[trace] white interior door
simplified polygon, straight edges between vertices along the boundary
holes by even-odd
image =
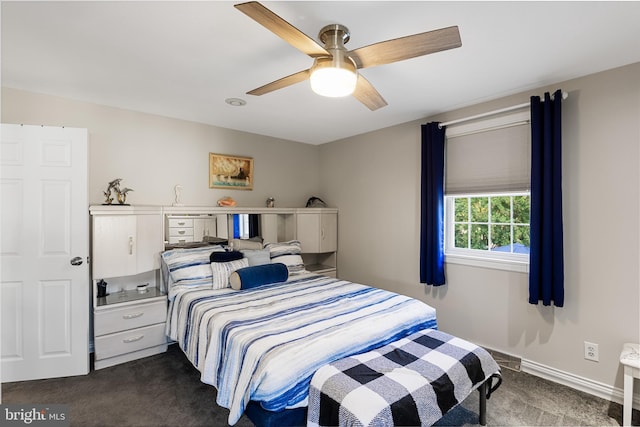
[[[90,287],[88,262],[89,240],[87,179],[88,147],[86,129],[1,124],[0,187],[1,216],[0,221],[0,268],[1,358],[0,379],[4,382],[86,374],[89,370],[89,323]]]

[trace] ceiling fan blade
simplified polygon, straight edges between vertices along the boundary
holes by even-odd
[[[355,61],[357,68],[364,68],[396,62],[441,51],[459,47],[461,46],[461,41],[459,31],[457,26],[454,26],[445,28],[385,41],[356,49],[346,54]]]
[[[312,57],[325,56],[330,56],[330,53],[311,38],[271,11],[258,2],[253,1],[251,2],[233,5],[239,10],[302,52]]]
[[[310,73],[309,69],[290,75],[282,78],[247,92],[247,94],[259,96],[276,90],[281,89],[294,84],[301,82],[309,78]]]
[[[366,106],[372,111],[376,110],[387,105],[387,103],[377,90],[373,86],[369,81],[360,74],[358,74],[357,83],[353,96]]]

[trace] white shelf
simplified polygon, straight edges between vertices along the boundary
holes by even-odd
[[[96,309],[105,308],[113,305],[114,304],[124,304],[131,302],[139,302],[142,300],[157,298],[166,298],[166,294],[162,292],[156,287],[149,287],[146,292],[142,293],[136,289],[128,290],[124,290],[112,293],[104,297],[96,298]]]

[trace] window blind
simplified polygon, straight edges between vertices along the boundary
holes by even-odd
[[[464,194],[522,191],[528,191],[530,187],[530,170],[531,146],[530,125],[525,121],[505,127],[492,128],[478,132],[468,133],[452,132],[451,137],[447,128],[447,133],[445,161],[445,193],[449,195]]]

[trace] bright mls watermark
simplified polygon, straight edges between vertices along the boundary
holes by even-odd
[[[70,427],[69,412],[69,405],[55,404],[4,404],[0,406],[0,427],[24,426],[49,427]]]

